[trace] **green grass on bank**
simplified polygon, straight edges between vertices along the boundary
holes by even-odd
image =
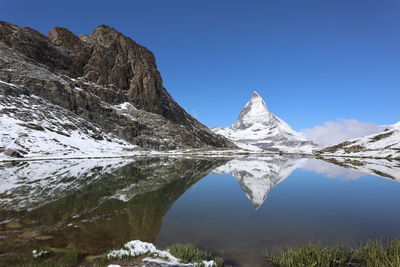
[[[284,249],[278,252],[265,251],[265,260],[278,266],[287,267],[340,267],[344,266],[363,267],[400,267],[400,240],[391,240],[386,242],[374,241],[369,241],[359,246],[361,247],[351,250],[346,250],[340,245],[328,247],[317,243],[313,244],[311,243],[307,245],[295,248]]]
[[[328,266],[346,266],[350,261],[348,253],[340,246],[328,247],[324,247],[319,244],[310,244],[297,248],[291,248],[283,250],[277,253],[266,251],[265,253],[265,257],[267,261],[280,266],[295,267]]]
[[[265,259],[276,266],[287,267],[393,267],[400,267],[400,240],[393,239],[386,242],[376,241],[369,241],[362,244],[357,248],[349,250],[340,245],[332,246],[324,246],[318,243],[311,243],[307,245],[295,248],[283,249],[275,252],[265,251]],[[112,261],[102,257],[91,262],[86,262],[84,259],[87,254],[71,249],[63,249],[54,250],[45,247],[37,250],[40,251],[45,250],[50,252],[38,258],[34,258],[32,254],[32,249],[22,254],[9,255],[8,257],[1,257],[0,266],[30,266],[34,267],[93,266],[97,267],[106,266]],[[216,257],[212,253],[197,248],[189,244],[177,244],[168,248],[169,252],[176,257],[181,259],[182,263],[209,261],[213,259],[216,263],[216,267],[230,267],[223,258]]]
[[[398,267],[400,266],[400,240],[391,240],[383,244],[377,241],[370,241],[363,245],[358,249],[354,251],[352,256],[356,260],[360,261],[362,265],[358,266],[367,266]]]
[[[215,263],[215,267],[229,267],[229,265],[225,264],[225,260],[223,258],[219,257],[215,257],[209,252],[201,250],[197,248],[190,244],[177,244],[168,248],[168,251],[174,256],[180,259],[182,263],[200,263],[203,261],[208,261],[213,260]],[[197,266],[202,267],[202,263]]]

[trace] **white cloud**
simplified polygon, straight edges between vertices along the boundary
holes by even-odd
[[[309,140],[313,141],[319,145],[324,146],[334,145],[347,140],[364,136],[380,132],[383,130],[383,127],[372,123],[366,123],[358,121],[354,119],[340,119],[336,121],[330,121],[326,122],[322,125],[307,129],[302,130],[302,134]]]

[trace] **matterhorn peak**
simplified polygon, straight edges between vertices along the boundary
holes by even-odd
[[[272,115],[268,110],[267,106],[264,101],[259,94],[255,91],[253,91],[251,99],[248,101],[242,110],[236,122],[231,127],[237,129],[242,129],[247,128],[255,124],[255,123],[259,123],[265,125],[269,125]]]
[[[261,98],[261,97],[258,93],[257,91],[253,91],[252,96],[252,98]]]
[[[229,127],[226,128],[218,127],[213,128],[213,131],[224,136],[233,141],[237,145],[242,148],[257,151],[270,151],[310,153],[316,145],[311,142],[306,140],[301,134],[295,131],[285,122],[268,110],[268,108],[261,96],[255,91],[253,91],[251,99],[249,100],[241,111],[239,116],[235,123]]]

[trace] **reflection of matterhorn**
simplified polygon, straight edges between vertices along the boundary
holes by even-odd
[[[271,156],[254,158],[234,159],[230,161],[226,164],[212,171],[215,173],[222,174],[226,173],[236,177],[242,189],[250,200],[252,201],[255,208],[259,208],[266,200],[269,190],[287,177],[296,169],[302,166],[306,159],[292,158],[275,155]]]

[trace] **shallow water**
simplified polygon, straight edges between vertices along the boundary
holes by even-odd
[[[42,246],[75,248],[94,255],[119,247],[130,240],[137,239],[155,243],[161,248],[177,243],[191,243],[199,247],[208,249],[229,260],[237,266],[265,266],[263,259],[263,250],[302,244],[311,241],[319,241],[326,244],[343,243],[349,246],[355,246],[361,241],[369,239],[382,239],[400,236],[400,215],[398,205],[400,197],[400,163],[391,161],[328,159],[329,163],[322,160],[271,155],[258,157],[220,159],[210,158],[153,158],[74,160],[9,163],[0,166],[0,254],[12,253]]]

